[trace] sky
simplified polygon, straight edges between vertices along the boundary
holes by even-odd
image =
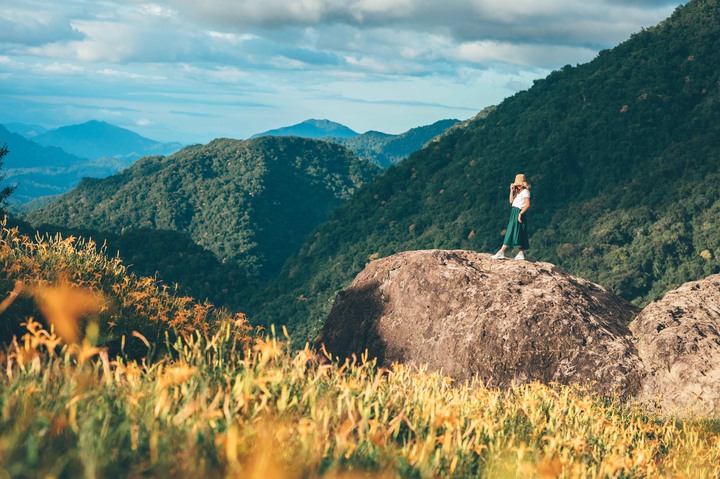
[[[642,28],[652,27],[670,15],[681,2],[673,0],[161,0],[0,0],[0,124],[22,122],[51,128],[94,120],[106,121],[157,140],[204,144],[216,137],[247,138],[253,134],[315,118],[339,122],[361,133],[370,130],[397,133],[446,118],[467,119],[482,109],[531,86],[532,82],[563,66],[590,62],[600,50],[614,47]]]

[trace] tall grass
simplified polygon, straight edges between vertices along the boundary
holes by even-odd
[[[41,268],[31,274],[15,270],[9,279],[22,281],[24,297],[37,303],[41,314],[60,314],[54,320],[23,318],[23,331],[0,355],[0,477],[230,477],[234,478],[395,477],[428,478],[441,477],[538,478],[565,477],[720,477],[720,433],[717,422],[663,418],[634,406],[598,399],[591,392],[571,387],[530,384],[502,391],[477,384],[456,384],[440,374],[398,365],[382,370],[362,358],[340,364],[307,348],[292,348],[287,334],[253,334],[244,317],[215,314],[213,328],[194,325],[204,312],[185,323],[154,315],[168,310],[175,300],[150,280],[126,276],[122,266],[110,260],[93,269],[100,275],[87,280],[72,269],[87,271],[89,262],[101,261],[81,243],[60,239],[35,241],[65,258],[27,259],[43,247],[18,253],[29,245],[6,231],[1,242],[3,267],[14,264],[6,259],[14,254],[29,267],[47,260],[65,272],[60,280]],[[133,326],[147,320],[165,326],[152,341],[135,329],[128,336],[164,353],[131,360],[127,354],[113,355],[97,341],[107,319]],[[18,320],[12,292],[5,299],[0,321]],[[70,320],[76,333],[61,336],[56,325]],[[57,295],[58,288],[68,288],[86,299],[67,301],[67,289]],[[126,305],[109,313],[107,297]],[[113,285],[127,283],[134,287],[111,294]],[[178,311],[197,311],[189,300]],[[155,309],[140,309],[155,297]]]
[[[200,303],[187,296],[178,295],[175,289],[148,277],[140,277],[131,273],[118,257],[108,257],[104,248],[89,240],[73,237],[64,238],[60,235],[31,238],[20,234],[17,228],[7,228],[5,221],[0,220],[0,293],[12,290],[14,295],[7,298],[0,306],[3,319],[0,329],[0,340],[7,341],[12,334],[22,334],[18,326],[23,319],[30,316],[49,321],[65,340],[76,340],[75,336],[87,330],[87,322],[95,324],[93,342],[110,348],[113,353],[129,348],[126,352],[145,354],[146,350],[137,337],[142,336],[153,344],[163,340],[166,333],[185,335],[197,330],[209,332],[221,322],[233,319],[230,314],[207,303]]]
[[[17,342],[2,361],[0,404],[0,473],[15,477],[246,477],[250,478],[343,476],[364,471],[389,477],[719,477],[720,434],[707,423],[661,418],[634,407],[603,401],[580,389],[532,384],[501,391],[477,385],[455,385],[442,375],[396,365],[390,370],[378,370],[371,362],[327,363],[307,348],[294,351],[274,337],[258,337],[247,343],[245,325],[227,321],[213,335],[199,331],[167,344],[173,354],[153,363],[111,359],[101,350],[85,351],[64,345],[57,354],[51,354],[50,333],[30,327],[29,340]]]

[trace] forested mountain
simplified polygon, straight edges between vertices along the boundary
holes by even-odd
[[[197,244],[213,253],[222,262],[230,262],[246,270],[250,276],[266,276],[275,274],[290,254],[299,249],[305,235],[328,217],[330,212],[350,197],[354,190],[380,172],[379,168],[364,160],[359,159],[343,147],[326,142],[292,137],[265,137],[252,140],[217,139],[206,145],[191,146],[167,157],[146,157],[120,173],[102,180],[85,179],[75,189],[28,215],[27,219],[36,226],[43,223],[117,233],[139,229],[170,230],[185,233]]]
[[[141,157],[151,155],[165,155],[176,151],[183,146],[179,143],[165,143],[149,139],[129,130],[100,121],[89,121],[81,124],[66,126],[50,130],[34,138],[34,141],[43,146],[57,146],[68,152],[77,156],[93,160],[106,157],[113,158],[122,158],[129,163]]]
[[[358,135],[358,133],[347,127],[341,124],[324,119],[310,119],[291,126],[271,130],[254,135],[250,138],[256,138],[266,136],[295,136],[315,139],[327,137],[350,138]]]
[[[253,318],[267,322],[288,321],[293,329],[310,334],[320,326],[335,292],[348,284],[370,259],[404,250],[424,248],[463,248],[494,253],[499,248],[509,212],[508,186],[516,173],[525,173],[532,184],[533,205],[528,215],[531,233],[529,259],[553,262],[609,288],[640,305],[679,283],[720,271],[720,93],[720,5],[717,0],[693,0],[659,25],[639,32],[614,49],[601,52],[592,62],[574,67],[568,65],[501,103],[486,116],[454,129],[361,189],[314,232],[266,291],[254,297]]]
[[[386,168],[403,160],[416,151],[420,150],[427,143],[445,132],[460,121],[451,119],[437,121],[430,125],[414,128],[398,135],[393,135],[375,131],[371,131],[349,138],[342,138],[332,137],[327,139],[346,147],[359,156],[367,159],[382,167]]]

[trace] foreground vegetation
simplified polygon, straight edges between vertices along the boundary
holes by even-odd
[[[28,239],[5,227],[0,238],[0,279],[4,293],[0,300],[0,319],[5,325],[22,323],[0,353],[0,477],[246,477],[250,478],[375,477],[720,477],[720,423],[663,418],[633,406],[598,398],[588,391],[561,386],[525,385],[502,391],[475,384],[456,384],[439,374],[394,364],[388,371],[360,358],[356,362],[339,364],[307,347],[293,348],[286,333],[253,331],[242,315],[231,316],[174,294],[149,278],[137,278],[85,242],[61,237]]]
[[[53,326],[64,341],[74,343],[83,337],[81,332],[89,327],[94,332],[91,338],[95,345],[108,348],[111,353],[146,354],[147,348],[137,336],[142,336],[145,342],[155,344],[177,335],[187,335],[197,330],[212,331],[222,322],[235,320],[245,316],[239,315],[234,317],[225,311],[178,294],[176,290],[149,277],[140,277],[130,273],[120,259],[107,257],[104,248],[91,241],[76,237],[48,236],[38,236],[34,239],[20,233],[18,228],[9,228],[4,219],[0,223],[0,294],[10,293],[0,305],[0,343],[8,344],[13,336],[20,336],[24,329],[20,324],[29,318],[42,319],[48,327]]]
[[[719,477],[720,435],[716,424],[658,418],[639,409],[597,399],[586,391],[530,384],[502,392],[477,385],[455,385],[443,376],[397,365],[390,370],[378,370],[370,362],[325,364],[308,348],[295,352],[273,337],[248,338],[244,324],[226,322],[213,334],[197,332],[168,346],[168,357],[149,364],[109,358],[101,349],[79,356],[77,347],[65,346],[56,354],[54,335],[29,323],[29,332],[2,359],[0,378],[0,471],[10,477],[252,477],[360,477],[349,474],[363,472],[382,477]]]

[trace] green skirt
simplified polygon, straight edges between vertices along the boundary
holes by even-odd
[[[527,226],[528,222],[527,215],[523,215],[523,221],[521,224],[518,220],[518,216],[521,210],[516,207],[512,207],[511,210],[509,222],[506,230],[506,234],[503,243],[509,247],[518,246],[524,250],[529,249],[528,230]]]

